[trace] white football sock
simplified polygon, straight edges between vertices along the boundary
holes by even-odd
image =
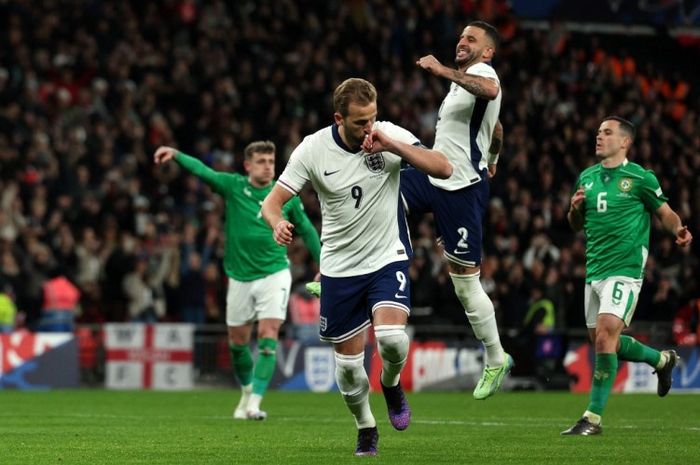
[[[661,350],[660,354],[661,356],[659,361],[655,368],[658,370],[664,368],[668,362],[670,358],[667,352]]]
[[[485,350],[485,365],[492,367],[502,365],[505,361],[504,351],[500,341],[495,315],[493,303],[482,287],[479,279],[480,273],[469,275],[462,275],[450,273],[451,278],[455,288],[456,295],[462,304],[475,335],[483,343]]]
[[[258,412],[260,409],[260,405],[262,398],[262,396],[258,394],[251,394],[248,402],[247,409],[248,412]]]
[[[381,383],[387,387],[392,387],[397,385],[399,381],[401,371],[405,365],[409,349],[409,338],[405,331],[405,325],[379,325],[374,328],[379,353],[382,359],[382,364]]]
[[[587,411],[584,412],[583,417],[585,417],[589,422],[593,424],[600,425],[602,421],[602,417],[599,415],[594,413],[587,410]]]
[[[252,383],[241,387],[241,396],[238,404],[235,410],[240,410],[244,412],[246,411],[252,392]]]
[[[248,409],[248,405],[252,392],[252,383],[241,387],[241,396],[239,402],[236,407],[234,411],[234,418],[238,419],[242,419],[246,418],[246,414]]]
[[[376,426],[376,422],[371,411],[369,401],[369,380],[366,372],[364,368],[364,352],[354,355],[344,355],[335,353],[336,370],[335,371],[336,381],[340,391],[347,406],[354,418],[358,429],[367,428]]]

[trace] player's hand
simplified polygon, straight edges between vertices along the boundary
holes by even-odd
[[[488,173],[489,179],[492,179],[494,177],[495,177],[497,170],[497,164],[489,164],[488,167]]]
[[[294,226],[293,224],[286,220],[282,220],[278,222],[273,231],[273,237],[276,242],[280,245],[284,245],[285,246],[291,244],[293,236],[292,233]]]
[[[676,244],[682,247],[688,246],[692,241],[692,235],[686,226],[681,226],[676,233]]]
[[[382,132],[378,130],[374,130],[365,136],[365,139],[361,147],[363,151],[369,154],[372,154],[384,151],[392,151],[393,144],[393,140],[387,136]]]
[[[585,193],[583,188],[579,186],[579,188],[574,194],[571,199],[570,209],[579,213],[580,213],[580,208],[584,201],[585,197]]]
[[[439,76],[441,70],[444,66],[432,55],[428,55],[419,59],[416,63],[418,66],[432,73]]]
[[[156,151],[154,155],[154,162],[157,164],[161,164],[173,159],[177,151],[177,150],[171,147],[161,146]]]

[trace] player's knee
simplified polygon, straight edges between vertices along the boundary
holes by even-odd
[[[346,355],[335,353],[336,372],[335,370],[336,380],[340,392],[344,395],[352,395],[369,388],[369,381],[364,366],[364,351],[359,354],[351,355]]]
[[[614,332],[599,329],[596,333],[595,344],[595,349],[597,353],[616,353],[618,345],[618,338]]]
[[[379,353],[382,359],[394,363],[399,363],[405,360],[408,354],[409,342],[408,336],[405,331],[405,325],[380,325],[375,327],[375,334],[377,341]]]

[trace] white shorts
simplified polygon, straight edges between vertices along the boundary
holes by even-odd
[[[595,328],[598,315],[602,313],[608,314],[612,314],[618,317],[624,322],[625,326],[629,326],[637,305],[640,291],[642,286],[642,280],[619,276],[593,281],[585,285],[584,303],[586,323],[588,328]]]
[[[290,269],[284,269],[265,277],[251,282],[242,282],[229,278],[226,302],[226,321],[228,326],[240,326],[267,318],[285,320],[292,279]]]

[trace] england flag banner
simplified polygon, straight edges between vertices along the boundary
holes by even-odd
[[[105,324],[106,375],[106,387],[110,389],[147,389],[170,390],[185,390],[193,388],[193,342],[194,324],[157,324],[153,325],[124,323],[126,324]]]

